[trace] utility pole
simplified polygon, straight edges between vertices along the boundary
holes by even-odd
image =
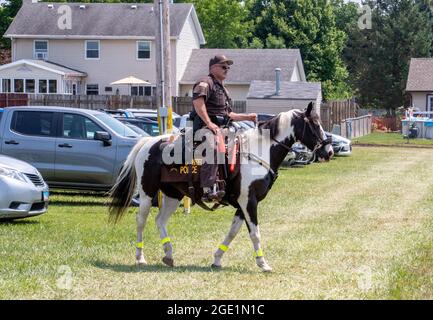
[[[154,0],[154,10],[158,28],[155,36],[156,52],[155,56],[156,60],[157,88],[156,89],[158,113],[158,121],[161,135],[171,131],[172,127],[172,103],[171,80],[171,59],[170,32],[169,9],[169,0]]]

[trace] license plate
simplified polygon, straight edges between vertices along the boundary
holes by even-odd
[[[42,201],[47,202],[49,199],[49,191],[43,191],[42,194]]]

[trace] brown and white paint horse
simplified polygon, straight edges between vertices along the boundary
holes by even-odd
[[[258,203],[265,198],[276,178],[278,169],[295,141],[299,141],[315,152],[320,161],[328,161],[333,155],[332,148],[320,124],[317,115],[311,113],[314,105],[310,104],[305,111],[295,110],[284,112],[269,121],[260,123],[258,128],[247,130],[245,134],[246,139],[255,140],[262,139],[264,130],[269,130],[271,140],[269,146],[269,164],[250,154],[242,155],[248,158],[241,164],[239,171],[234,178],[227,182],[225,201],[237,209],[229,232],[214,254],[213,267],[219,268],[224,254],[245,221],[255,251],[256,263],[264,272],[272,270],[264,258],[261,246],[261,239],[258,221]],[[161,183],[160,178],[162,162],[162,151],[160,147],[166,137],[160,136],[151,138],[145,138],[138,142],[129,155],[115,185],[110,192],[112,199],[109,210],[111,220],[117,222],[125,212],[137,187],[139,192],[140,200],[139,210],[136,217],[137,227],[137,235],[136,262],[140,265],[145,265],[146,261],[143,254],[143,232],[153,199],[159,190],[163,192],[162,205],[156,218],[156,223],[160,233],[160,238],[165,254],[163,262],[170,266],[174,265],[172,244],[167,231],[167,224],[170,217],[176,210],[182,198],[189,195],[187,183]],[[195,190],[202,190],[197,185]]]

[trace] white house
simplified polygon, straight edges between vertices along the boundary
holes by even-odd
[[[126,94],[151,95],[156,82],[155,41],[156,18],[153,9],[153,4],[99,3],[33,3],[29,0],[24,0],[21,8],[4,36],[12,39],[12,63],[0,66],[0,92],[53,93],[86,94]],[[193,49],[197,49],[206,42],[193,4],[170,4],[171,49],[172,57],[172,88],[175,95],[179,93],[178,83],[183,75]],[[151,85],[141,87],[113,86],[109,83],[131,75],[149,81]],[[65,5],[71,9],[71,29],[62,27]]]

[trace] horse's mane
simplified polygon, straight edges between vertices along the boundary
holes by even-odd
[[[259,131],[262,132],[262,130],[269,130],[271,139],[275,138],[278,134],[278,126],[280,115],[276,115],[276,116],[270,119],[264,121],[260,121],[258,124]]]

